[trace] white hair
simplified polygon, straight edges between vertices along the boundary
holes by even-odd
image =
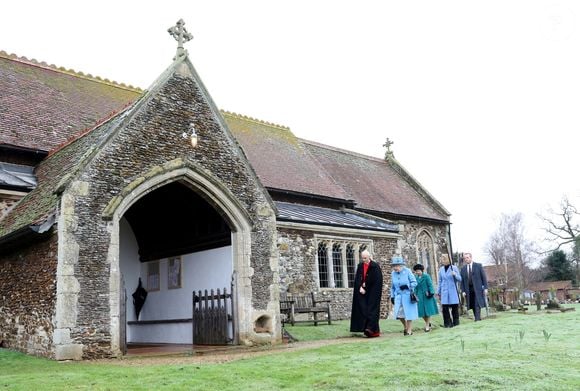
[[[366,249],[362,251],[361,254],[361,258],[364,255],[368,255],[371,260],[373,259],[371,253],[367,250]]]

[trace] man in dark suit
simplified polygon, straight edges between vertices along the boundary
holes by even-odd
[[[467,297],[468,303],[468,308],[473,310],[475,322],[481,320],[481,308],[486,306],[486,299],[488,286],[485,272],[481,264],[472,262],[472,253],[464,253],[464,265],[461,270],[461,283],[463,298]]]

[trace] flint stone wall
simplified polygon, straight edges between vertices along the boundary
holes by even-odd
[[[0,322],[0,343],[2,347],[33,355],[50,358],[54,358],[53,347],[53,337],[56,294],[57,243],[57,236],[54,232],[47,240],[35,243],[24,249],[0,256]]]
[[[416,221],[399,222],[401,226],[400,234],[402,235],[401,246],[401,253],[405,260],[408,267],[412,268],[418,261],[419,254],[417,248],[417,244],[418,235],[422,232],[427,232],[433,241],[434,247],[434,262],[433,266],[435,270],[431,274],[434,284],[437,284],[436,275],[439,268],[439,260],[442,254],[448,254],[447,232],[447,228],[445,224],[427,223]]]
[[[271,288],[276,270],[272,265],[275,249],[275,222],[272,210],[264,189],[258,186],[243,154],[221,129],[197,84],[191,78],[175,73],[163,87],[112,140],[67,192],[70,202],[66,212],[73,223],[66,227],[70,246],[78,246],[78,257],[67,262],[74,264],[74,276],[79,284],[78,307],[75,322],[70,329],[71,344],[82,345],[82,359],[106,357],[116,354],[111,349],[110,278],[111,273],[108,254],[111,243],[111,234],[108,222],[102,219],[102,213],[113,196],[145,173],[157,170],[161,173],[166,162],[180,159],[210,173],[235,195],[252,220],[251,266],[254,272],[251,278],[252,295],[251,300],[254,309],[266,309],[271,300]],[[200,142],[195,149],[181,136],[189,127],[194,122]]]
[[[351,314],[353,288],[319,288],[316,261],[317,245],[313,231],[278,227],[278,244],[280,275],[280,288],[282,292],[303,293],[314,292],[322,299],[327,299],[331,301],[331,315],[333,319],[349,319]],[[356,238],[364,240],[372,239],[374,250],[374,260],[378,262],[383,272],[383,296],[381,304],[381,316],[386,317],[389,308],[388,293],[390,286],[390,259],[397,251],[397,238],[373,238],[366,236],[358,236],[354,234],[342,235],[332,235],[338,238]],[[325,234],[323,231],[318,234]]]

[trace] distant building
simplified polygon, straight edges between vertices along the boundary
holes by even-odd
[[[573,286],[571,280],[566,280],[562,281],[551,281],[539,282],[531,283],[528,287],[529,290],[535,292],[533,293],[539,292],[541,295],[541,299],[544,303],[555,297],[558,301],[563,302],[561,301],[571,300],[577,298],[572,296],[576,291]]]

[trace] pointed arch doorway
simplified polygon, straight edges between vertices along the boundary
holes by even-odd
[[[111,268],[112,349],[125,354],[127,345],[180,344],[192,344],[192,291],[227,287],[228,291],[246,278],[249,267],[250,224],[247,216],[230,192],[217,182],[185,168],[155,177],[124,192],[125,196],[116,207],[112,221],[118,235],[117,245],[112,241],[112,251],[118,251],[118,269]],[[138,286],[139,278],[147,292],[147,298],[137,318],[131,295]],[[244,331],[244,316],[233,316],[228,328],[229,341],[238,342],[240,330]],[[241,313],[249,296],[246,287],[243,291],[236,288],[235,307],[229,308],[232,313]],[[232,284],[232,277],[235,273],[236,279]]]

